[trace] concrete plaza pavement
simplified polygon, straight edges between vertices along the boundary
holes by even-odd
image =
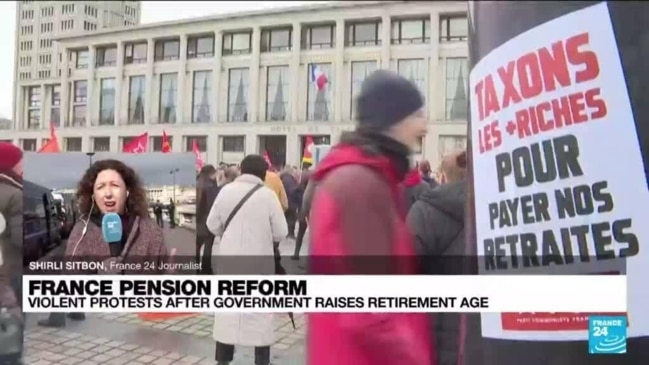
[[[44,314],[27,314],[25,341],[25,363],[33,365],[78,364],[139,365],[143,364],[162,365],[215,364],[214,355],[215,344],[212,338],[213,316],[208,314],[199,314],[160,321],[144,321],[133,313],[99,314],[88,314],[85,321],[73,321],[69,319],[65,328],[57,329],[39,327],[36,323],[38,319],[46,318]],[[296,330],[293,327],[287,314],[278,314],[275,319],[276,340],[271,349],[272,363],[276,365],[305,365],[305,325],[303,315],[295,314]],[[165,225],[165,239],[169,248],[176,248],[178,255],[193,256],[195,248],[195,237],[193,232],[182,228],[170,229]],[[298,262],[291,260],[289,256],[293,252],[294,240],[286,239],[280,245],[280,250],[283,254],[283,264],[289,273],[301,273],[304,265],[304,258]],[[249,347],[240,347],[235,350],[235,359],[231,365],[254,365],[254,349]],[[308,245],[306,241],[302,253],[308,252]]]

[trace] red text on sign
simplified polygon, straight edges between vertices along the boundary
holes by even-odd
[[[501,131],[499,127],[498,121],[494,121],[482,127],[478,130],[479,150],[480,153],[484,153],[498,147],[502,144],[502,135]]]
[[[483,120],[492,114],[521,102],[538,96],[545,92],[552,92],[562,87],[566,87],[595,79],[599,76],[600,70],[597,56],[593,51],[586,49],[590,41],[588,33],[583,33],[554,43],[549,47],[541,48],[534,52],[527,53],[499,68],[496,75],[489,75],[477,83],[474,89],[477,99],[479,121]],[[495,76],[502,85],[502,91],[499,96],[495,83],[494,76]]]
[[[601,97],[601,92],[600,88],[595,88],[582,92],[578,92],[548,101],[545,101],[537,105],[517,111],[515,115],[516,128],[519,138],[523,138],[541,133],[559,129],[563,127],[603,118],[607,115],[607,109],[605,101]]]

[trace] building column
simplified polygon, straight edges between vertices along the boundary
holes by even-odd
[[[221,59],[223,34],[221,30],[215,33],[214,60],[212,79],[212,84],[210,102],[212,105],[211,112],[212,110],[211,117],[212,123],[218,123],[221,121],[219,116],[221,115],[220,109],[227,106],[227,96],[224,98],[221,92],[221,82],[222,66]]]
[[[382,23],[381,46],[381,62],[379,68],[389,70],[391,62],[391,27],[392,29],[391,19],[389,15],[384,15],[382,18]]]
[[[336,22],[335,35],[336,39],[335,40],[335,61],[333,66],[334,72],[333,80],[334,84],[334,93],[333,97],[334,101],[334,122],[339,123],[344,119],[342,118],[344,107],[343,93],[344,89],[343,81],[344,79],[344,58],[345,36],[345,24],[344,20],[339,20]]]
[[[177,116],[176,117],[177,124],[188,124],[185,112],[186,101],[188,94],[190,99],[193,92],[186,92],[187,49],[188,37],[185,33],[180,36],[179,59],[179,66],[177,80],[177,89],[176,112]],[[191,112],[189,118],[191,120]]]
[[[45,84],[41,84],[39,85],[40,89],[41,100],[40,107],[40,115],[39,126],[43,129],[48,129],[50,124],[45,115],[46,111],[47,101],[52,100],[50,99],[52,98],[48,97],[47,90]]]
[[[61,121],[60,123],[62,128],[68,127],[70,124],[69,120],[70,118],[69,105],[70,101],[69,78],[69,54],[67,49],[63,47],[62,52],[61,77],[61,98],[60,113]]]
[[[289,94],[289,120],[293,122],[297,122],[300,120],[299,115],[299,99],[300,91],[299,93],[300,67],[301,32],[301,24],[298,22],[294,22],[292,29],[292,49],[291,60],[289,68],[290,75]]]
[[[432,12],[430,16],[430,57],[427,75],[428,86],[429,86],[426,98],[427,112],[429,120],[442,120],[444,109],[443,103],[440,101],[444,98],[445,90],[441,84],[439,74],[439,12]],[[431,133],[429,138],[433,138]],[[427,145],[430,145],[431,140]]]
[[[147,63],[146,78],[145,101],[145,111],[144,124],[152,124],[157,116],[157,113],[155,113],[153,108],[154,100],[153,83],[154,85],[154,70],[155,48],[155,43],[154,39],[150,38],[147,41]]]
[[[261,154],[258,147],[259,143],[259,138],[257,134],[257,133],[252,132],[254,133],[247,133],[245,136],[245,146],[244,150],[246,155],[253,154]]]
[[[13,122],[14,130],[25,130],[25,105],[24,103],[25,99],[24,95],[25,87],[17,84],[19,83],[15,83],[16,90],[15,91],[15,98],[14,113],[13,111],[14,118]],[[19,76],[17,72],[15,77]]]
[[[128,119],[123,119],[123,117],[128,114],[122,112],[122,91],[123,77],[124,55],[124,43],[118,40],[117,47],[116,73],[115,86],[114,105],[115,125],[125,124],[127,123],[122,122]]]
[[[260,79],[259,75],[260,67],[260,44],[261,30],[259,26],[255,26],[253,29],[252,40],[252,50],[249,76],[250,74],[248,92],[249,97],[248,108],[249,122],[256,123],[259,119],[259,88],[262,86],[258,84]]]
[[[87,73],[87,89],[86,112],[86,126],[93,126],[92,120],[94,108],[94,105],[98,105],[101,103],[95,103],[94,95],[99,95],[99,98],[101,98],[101,89],[97,94],[95,91],[95,69],[96,63],[95,54],[96,48],[93,44],[88,47],[89,57]],[[93,115],[99,119],[99,112]]]

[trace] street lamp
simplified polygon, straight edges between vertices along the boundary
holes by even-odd
[[[93,159],[93,156],[96,154],[93,152],[87,152],[86,154],[89,158],[89,169],[92,165]]]
[[[175,188],[176,184],[176,173],[179,172],[179,168],[171,169],[169,173],[172,175],[173,183],[172,187],[173,191],[172,193],[173,195],[173,201],[175,205],[176,199],[176,192]]]

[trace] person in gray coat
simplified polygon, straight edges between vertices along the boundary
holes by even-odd
[[[443,160],[441,168],[443,184],[433,189],[428,189],[419,195],[418,199],[412,206],[406,219],[415,237],[416,249],[420,256],[424,275],[446,275],[461,274],[462,263],[461,258],[464,252],[464,219],[466,200],[466,183],[465,179],[466,165],[466,152],[461,152],[446,156]],[[436,345],[437,361],[433,362],[439,365],[458,365],[460,317],[458,313],[440,313],[432,320],[433,326],[432,330]]]

